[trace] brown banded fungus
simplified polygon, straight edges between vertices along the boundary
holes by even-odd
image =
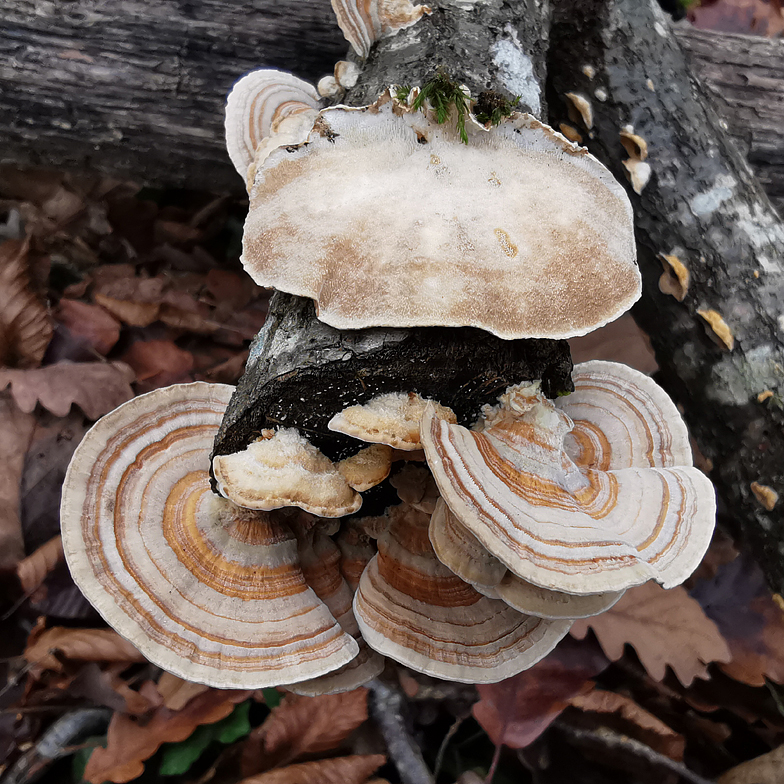
[[[535,383],[511,387],[495,407],[486,407],[481,424],[474,431],[439,420],[428,410],[423,420],[422,433],[427,459],[442,496],[455,518],[493,555],[522,580],[548,590],[579,595],[607,594],[654,579],[668,588],[679,584],[696,568],[709,543],[715,520],[715,494],[709,479],[693,466],[686,428],[674,404],[650,378],[621,364],[593,361],[576,366],[573,376],[576,392],[553,403],[541,396]]]
[[[488,129],[476,122],[466,123],[469,143],[463,144],[454,122],[439,125],[429,112],[416,111],[387,93],[367,108],[330,107],[319,113],[306,140],[257,154],[255,176],[249,184],[250,209],[245,228],[243,264],[256,283],[315,300],[319,319],[336,328],[443,326],[473,326],[505,338],[565,338],[584,334],[622,315],[641,294],[641,279],[636,265],[631,207],[624,190],[594,157],[533,117],[516,112]]]
[[[211,492],[208,471],[211,444],[233,389],[227,385],[198,383],[162,388],[127,402],[97,422],[76,449],[65,478],[61,508],[62,535],[66,558],[76,584],[111,626],[133,643],[150,661],[186,679],[226,688],[256,688],[313,679],[348,664],[359,652],[357,641],[347,634],[309,586],[300,567],[296,537],[283,514],[245,510]]]
[[[377,651],[420,672],[454,681],[473,683],[497,682],[524,670],[549,653],[568,631],[572,623],[567,620],[552,621],[521,614],[502,602],[482,595],[437,560],[428,539],[429,515],[406,504],[388,509],[388,528],[378,537],[378,554],[372,559],[363,573],[354,601],[355,614],[364,639]]]

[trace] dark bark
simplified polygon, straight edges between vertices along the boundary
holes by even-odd
[[[727,121],[729,133],[746,158],[780,214],[784,216],[784,67],[784,39],[769,39],[764,37],[715,33],[711,31],[699,30],[687,25],[677,25],[675,29],[677,39],[691,56],[700,79],[708,87],[720,115]]]
[[[257,67],[277,67],[314,81],[332,70],[335,62],[346,54],[346,43],[334,20],[329,0],[268,0],[234,3],[223,0],[106,2],[95,0],[62,3],[36,0],[13,0],[4,3],[0,40],[0,163],[84,170],[93,169],[149,183],[241,192],[242,182],[226,156],[223,134],[223,109],[227,92],[242,74]]]
[[[689,71],[685,57],[664,16],[650,0],[598,0],[577,4],[564,1],[557,6],[553,27],[550,65],[552,120],[565,120],[566,110],[559,97],[568,91],[582,92],[593,100],[594,126],[585,142],[622,182],[624,153],[618,133],[628,123],[648,142],[653,177],[639,196],[630,192],[635,214],[639,261],[644,279],[644,296],[632,313],[650,337],[661,369],[661,381],[679,404],[703,453],[714,463],[711,477],[716,485],[726,520],[744,533],[775,590],[784,590],[784,418],[781,407],[784,390],[784,228],[761,187],[723,129],[722,123]],[[683,303],[660,291],[661,253],[677,255],[691,272],[691,283]],[[733,350],[723,349],[712,340],[699,309],[716,309],[728,324],[736,340]],[[751,493],[752,481],[775,489],[783,498],[770,512]],[[589,63],[597,74],[590,80],[581,69]],[[767,389],[775,393],[762,403],[756,397]]]
[[[463,423],[470,422],[483,403],[493,402],[508,385],[539,377],[551,395],[571,387],[569,350],[565,341],[505,341],[476,329],[430,329],[337,331],[316,320],[312,304],[299,298],[278,294],[272,299],[268,321],[252,351],[246,371],[229,406],[214,447],[217,455],[241,450],[266,427],[277,424],[299,428],[332,458],[357,449],[360,442],[329,432],[325,423],[342,408],[386,391],[416,391],[453,407]],[[474,94],[490,86],[508,95],[526,95],[528,109],[539,115],[542,109],[545,45],[547,34],[545,10],[534,2],[509,5],[498,0],[482,5],[482,15],[446,4],[414,26],[378,44],[347,102],[362,105],[391,82],[423,82],[441,67],[470,87]]]
[[[356,440],[328,430],[326,424],[335,413],[350,405],[366,402],[380,393],[413,391],[452,407],[462,424],[471,424],[479,414],[482,403],[493,402],[509,386],[523,379],[541,378],[544,392],[551,397],[572,389],[570,353],[566,341],[542,340],[504,341],[478,329],[435,328],[338,331],[317,320],[312,301],[277,292],[270,304],[270,314],[251,351],[244,374],[225,416],[216,441],[216,455],[240,451],[265,428],[296,426],[311,442],[335,460],[357,451],[361,444]]]
[[[0,163],[81,170],[92,169],[150,184],[242,192],[242,180],[235,173],[225,152],[222,124],[223,102],[232,82],[247,70],[263,66],[277,67],[312,81],[331,71],[335,61],[346,56],[347,45],[335,23],[328,0],[286,0],[230,3],[220,0],[109,3],[87,0],[75,4],[11,0],[4,4],[0,48]],[[678,38],[694,56],[698,73],[714,90],[729,129],[780,209],[784,200],[784,41],[720,34],[679,26]],[[458,19],[445,2],[442,24],[421,34],[428,54],[423,59],[415,45],[396,50],[397,68],[369,77],[351,97],[354,102],[374,98],[374,89],[393,76],[415,82],[442,56],[467,63],[476,50],[460,41],[483,40],[482,16],[475,12]],[[484,79],[480,70],[469,64],[464,67],[467,83],[477,84]],[[391,39],[370,56],[371,69],[379,56],[386,63],[383,46],[394,47],[403,39]],[[534,41],[523,32],[523,39],[531,41],[535,62],[547,41]]]

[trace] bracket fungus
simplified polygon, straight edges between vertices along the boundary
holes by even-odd
[[[324,675],[349,663],[358,654],[358,644],[338,623],[307,583],[299,566],[296,537],[281,514],[244,510],[212,493],[207,472],[212,441],[232,391],[230,386],[200,382],[159,389],[129,401],[98,421],[78,446],[66,474],[61,505],[61,522],[65,555],[76,584],[112,627],[134,644],[151,661],[183,678],[225,688],[256,688],[300,681]]]
[[[249,73],[235,83],[227,99],[225,115],[225,132],[228,154],[237,171],[244,179],[253,175],[252,167],[264,140],[276,135],[276,144],[269,146],[270,150],[283,144],[303,141],[307,136],[320,105],[319,93],[312,85],[288,73],[272,69],[261,69]]]
[[[364,639],[377,651],[420,672],[454,681],[473,683],[497,682],[524,670],[549,653],[568,631],[572,621],[564,620],[551,621],[521,614],[502,602],[482,595],[437,560],[428,537],[429,515],[404,503],[387,511],[388,526],[378,538],[378,554],[372,559],[363,573],[354,601],[355,614]]]
[[[502,338],[565,338],[582,335],[619,317],[641,294],[641,279],[636,263],[631,207],[624,190],[594,157],[533,117],[514,111],[490,129],[477,122],[466,123],[468,144],[463,144],[455,121],[439,124],[431,111],[417,111],[386,92],[373,105],[361,108],[331,107],[320,111],[303,143],[260,149],[249,185],[250,209],[244,231],[243,264],[256,283],[315,300],[319,319],[336,328],[458,326],[478,327]]]
[[[708,546],[715,522],[715,494],[709,479],[693,466],[686,428],[674,404],[652,380],[627,366],[595,361],[576,366],[573,376],[576,391],[553,404],[540,394],[535,383],[511,387],[495,407],[486,407],[478,428],[474,431],[439,420],[430,409],[423,418],[422,437],[429,466],[449,509],[486,549],[522,580],[552,591],[581,595],[615,592],[654,579],[668,588],[681,583],[696,567]]]
[[[402,451],[416,451],[422,448],[420,437],[420,423],[428,401],[417,394],[413,393],[389,393],[377,396],[363,405],[350,406],[337,414],[330,420],[327,426],[330,430],[348,435],[360,440],[386,445]],[[458,421],[452,410],[435,402],[431,401],[436,409],[437,415],[453,423]]]
[[[354,490],[336,465],[311,444],[294,428],[282,428],[276,431],[268,431],[241,452],[215,456],[212,464],[218,492],[239,506],[250,509],[267,510],[295,506],[320,517],[339,517],[359,511],[363,498]]]
[[[367,58],[373,44],[381,38],[389,36],[416,23],[424,15],[432,13],[431,8],[426,6],[415,6],[408,0],[331,0],[332,7],[337,19],[338,24],[346,39],[360,58]]]

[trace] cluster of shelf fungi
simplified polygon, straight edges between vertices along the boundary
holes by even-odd
[[[238,82],[228,100],[226,120],[228,154],[248,185],[250,205],[242,261],[255,282],[287,293],[310,321],[308,351],[323,338],[329,361],[298,365],[296,404],[290,394],[292,374],[270,369],[267,391],[217,384],[195,383],[156,390],[128,402],[96,423],[73,456],[62,496],[64,550],[75,581],[105,619],[153,662],[184,678],[226,688],[283,686],[303,695],[351,690],[378,676],[387,657],[435,677],[476,684],[510,678],[548,654],[568,632],[572,621],[608,610],[628,588],[652,579],[672,588],[693,572],[707,548],[715,522],[715,496],[710,481],[694,467],[686,428],[674,404],[651,379],[623,365],[596,361],[571,367],[565,338],[584,334],[621,316],[640,295],[631,208],[623,189],[594,157],[544,124],[505,105],[489,120],[465,92],[444,123],[432,91],[392,87],[368,107],[321,106],[321,95],[310,85],[279,71],[255,71]],[[276,340],[283,355],[299,345],[291,326],[268,323],[250,353],[249,370]],[[340,24],[364,51],[392,24],[358,15]],[[347,63],[319,85],[323,96],[335,97],[355,75]],[[232,416],[231,397],[254,395],[261,401],[250,415]],[[351,4],[335,3],[339,19]]]

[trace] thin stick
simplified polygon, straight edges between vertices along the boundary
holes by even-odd
[[[403,694],[397,689],[375,679],[369,685],[371,693],[369,702],[370,714],[378,726],[384,738],[391,758],[397,769],[403,784],[434,784],[434,779],[424,760],[420,749],[407,730],[403,716],[404,700]]]

